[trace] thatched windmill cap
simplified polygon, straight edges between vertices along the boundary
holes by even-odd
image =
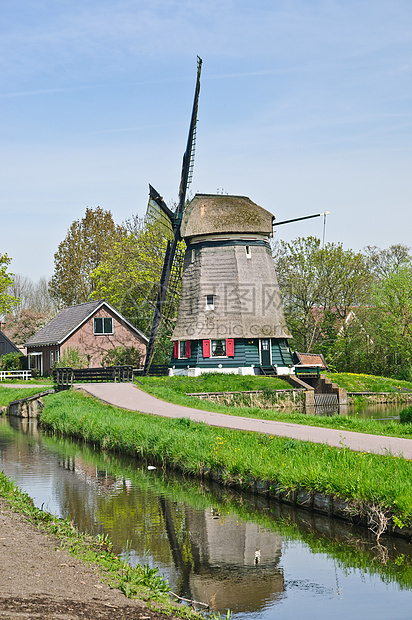
[[[254,233],[266,235],[272,235],[272,223],[274,216],[269,212],[253,202],[248,197],[228,195],[196,194],[185,210],[181,226],[181,236],[185,238],[203,235],[223,233]]]

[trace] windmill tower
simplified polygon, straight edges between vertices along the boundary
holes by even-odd
[[[286,326],[278,284],[268,237],[272,235],[273,215],[246,197],[222,195],[196,194],[184,212],[180,232],[187,245],[184,261],[181,296],[177,321],[173,334],[174,347],[170,373],[196,376],[202,372],[233,372],[241,374],[291,374],[293,365],[288,340],[291,336]]]
[[[272,234],[274,226],[317,217],[324,214],[311,215],[275,223],[273,215],[246,197],[234,196],[197,194],[186,208],[186,192],[191,180],[193,169],[202,60],[198,57],[197,78],[187,144],[183,159],[178,205],[174,213],[167,207],[158,193],[151,185],[147,215],[162,226],[168,242],[154,313],[143,374],[148,374],[161,321],[165,318],[165,304],[168,288],[178,290],[180,281],[181,263],[178,245],[183,238],[187,246],[184,259],[181,297],[177,322],[173,332],[174,345],[170,373],[196,375],[206,371],[237,372],[241,374],[288,374],[292,372],[293,363],[288,341],[291,336],[286,326],[276,275],[268,239]]]

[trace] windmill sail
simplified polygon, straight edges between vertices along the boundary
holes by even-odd
[[[147,374],[152,360],[156,338],[161,320],[168,287],[171,275],[173,269],[177,246],[180,239],[180,228],[186,201],[186,193],[191,180],[194,162],[194,153],[196,137],[196,131],[198,104],[200,89],[200,79],[202,60],[198,57],[196,88],[186,149],[183,158],[181,178],[179,192],[179,199],[176,211],[169,217],[172,227],[172,234],[167,246],[161,278],[159,283],[159,287],[149,340],[143,375]],[[152,205],[155,212],[158,207],[166,217],[167,213],[161,205],[160,207],[159,200],[153,199],[156,206]]]

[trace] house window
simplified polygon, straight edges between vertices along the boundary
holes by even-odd
[[[211,340],[211,353],[212,357],[226,357],[226,340],[221,339],[223,340]]]
[[[50,353],[50,368],[53,368],[53,365],[58,362],[59,357],[59,353],[58,350],[51,350]]]
[[[191,341],[179,341],[179,359],[190,358],[191,356]]]
[[[112,334],[113,332],[113,319],[111,318],[102,317],[100,318],[94,318],[94,334]]]
[[[249,259],[251,258],[251,247],[249,246],[245,246],[246,253],[246,257]]]
[[[206,310],[214,310],[214,295],[207,295],[206,298]]]

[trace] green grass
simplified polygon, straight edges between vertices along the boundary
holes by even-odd
[[[311,490],[353,499],[359,509],[363,502],[373,502],[392,512],[406,524],[412,524],[412,463],[402,458],[354,452],[344,448],[332,448],[325,445],[239,431],[211,427],[185,419],[168,419],[121,410],[79,393],[70,391],[47,396],[40,420],[44,428],[89,442],[101,449],[153,460],[159,464],[176,468],[197,476],[209,471],[219,471],[222,480],[248,488],[256,479],[278,484],[284,489],[302,487]]]
[[[61,547],[69,551],[73,555],[81,559],[85,564],[92,563],[98,566],[101,570],[103,579],[112,587],[118,588],[129,598],[139,598],[149,604],[154,601],[159,605],[157,609],[176,616],[198,619],[203,617],[182,606],[171,605],[168,597],[169,585],[167,581],[158,575],[157,569],[152,569],[148,566],[139,566],[133,567],[112,552],[112,544],[109,538],[104,535],[94,537],[85,533],[80,533],[71,521],[59,518],[35,507],[31,498],[17,487],[4,473],[0,471],[0,496],[4,498],[14,511],[24,515],[28,521],[46,533],[55,537],[60,541]]]
[[[107,452],[103,453],[69,439],[62,439],[58,441],[54,438],[44,436],[42,440],[48,448],[61,456],[78,458],[94,466],[98,470],[108,470],[115,478],[131,480],[133,486],[147,493],[164,497],[179,505],[186,503],[198,510],[210,509],[211,504],[221,515],[234,514],[240,519],[252,522],[262,527],[281,534],[286,540],[303,541],[315,553],[327,554],[331,558],[343,569],[349,571],[356,569],[373,574],[378,574],[384,582],[396,582],[402,588],[410,588],[412,584],[412,556],[405,553],[404,541],[391,541],[390,545],[382,547],[383,551],[389,550],[384,562],[380,562],[377,553],[376,543],[365,535],[361,537],[358,530],[344,525],[339,526],[340,533],[332,535],[334,528],[331,521],[329,531],[321,518],[313,530],[311,520],[302,519],[302,515],[293,512],[292,508],[273,502],[269,505],[265,502],[256,501],[255,496],[242,494],[226,487],[214,485],[213,489],[189,477],[174,476],[159,469],[148,474],[146,465],[139,467],[130,459],[123,459]],[[139,506],[132,503],[130,510],[136,510]]]
[[[0,406],[7,406],[10,402],[31,396],[39,393],[43,388],[27,387],[22,386],[21,388],[11,388],[3,387],[0,383]],[[47,389],[46,386],[44,389]]]
[[[412,438],[412,425],[399,425],[396,421],[384,422],[376,420],[358,418],[356,414],[349,416],[339,415],[329,416],[313,416],[300,411],[281,409],[263,409],[255,407],[240,407],[223,405],[207,400],[186,396],[187,392],[200,392],[250,390],[264,389],[268,395],[272,391],[290,386],[286,381],[277,378],[253,376],[242,377],[233,375],[204,375],[196,378],[182,377],[142,377],[136,387],[162,400],[185,406],[232,415],[291,423],[387,436]]]
[[[412,382],[398,380],[390,378],[364,374],[344,373],[327,373],[327,375],[332,381],[337,383],[341,387],[345,388],[349,392],[389,392],[400,393],[410,391],[412,391]]]

